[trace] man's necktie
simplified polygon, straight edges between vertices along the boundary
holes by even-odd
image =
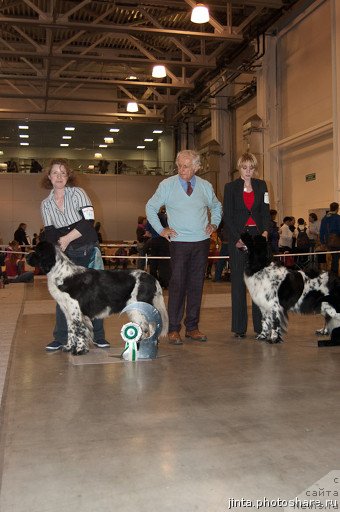
[[[189,196],[192,194],[193,190],[190,180],[187,184],[187,191],[186,191]]]

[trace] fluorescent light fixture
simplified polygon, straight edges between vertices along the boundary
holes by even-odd
[[[107,144],[112,144],[114,141],[115,140],[111,137],[104,137],[104,142]]]
[[[29,135],[27,134],[19,134],[19,137],[22,138],[29,138]]]
[[[27,142],[20,142],[20,145],[23,146],[29,146],[29,143]]]
[[[117,133],[121,130],[118,128],[110,128],[109,132],[110,131],[112,133]]]
[[[128,102],[127,107],[127,112],[138,112],[138,106],[136,102]]]
[[[27,125],[19,125],[18,128],[24,130],[28,130],[29,128],[29,126]]]
[[[60,143],[60,146],[63,147],[67,147],[70,145],[67,143]]]
[[[61,137],[64,139],[67,140],[72,139],[72,136],[65,135]]]
[[[154,132],[152,133],[159,134],[163,133],[163,130],[156,130],[158,129],[152,131]]]
[[[144,141],[147,142],[151,142],[155,139],[151,138],[145,138]]]
[[[205,23],[209,21],[209,11],[207,7],[203,4],[202,3],[198,3],[193,9],[191,15],[191,21],[194,23],[199,23],[197,24]]]
[[[138,144],[137,149],[145,149],[145,145],[139,145]]]
[[[101,144],[97,147],[103,148],[107,148],[107,144]]]
[[[97,158],[102,158],[102,153],[95,153],[94,157]]]
[[[92,164],[88,165],[88,169],[91,170],[95,169],[94,168],[94,166],[95,165]]]
[[[75,127],[73,127],[67,126],[69,127],[65,127],[65,131],[74,131],[75,129]]]
[[[157,78],[164,78],[166,75],[166,70],[164,65],[155,65],[152,70],[152,77]]]

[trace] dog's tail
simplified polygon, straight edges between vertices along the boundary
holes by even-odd
[[[161,316],[162,322],[162,330],[160,334],[161,337],[166,336],[168,333],[169,324],[168,315],[164,300],[163,292],[161,287],[158,281],[156,281],[156,292],[153,301],[153,305],[159,312]]]

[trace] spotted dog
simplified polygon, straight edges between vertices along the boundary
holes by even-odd
[[[329,333],[334,327],[334,305],[331,318],[329,300],[334,300],[338,305],[340,312],[340,282],[338,278],[328,272],[312,275],[300,270],[289,270],[278,262],[274,262],[270,249],[265,238],[258,234],[253,238],[246,232],[240,237],[247,247],[247,255],[244,279],[252,299],[255,304],[260,308],[262,316],[262,331],[258,334],[257,339],[275,343],[283,342],[282,335],[286,330],[288,321],[288,311],[304,314],[320,313],[325,316]]]
[[[91,320],[98,318],[103,319],[114,313],[120,313],[127,305],[138,301],[148,303],[154,306],[160,313],[162,321],[162,329],[161,336],[166,336],[168,329],[168,317],[165,305],[161,286],[153,276],[141,270],[95,270],[82,267],[75,264],[57,247],[48,242],[44,241],[37,244],[35,251],[28,254],[26,259],[29,265],[41,268],[47,275],[48,288],[50,293],[59,305],[66,317],[68,329],[68,339],[64,349],[78,355],[88,352],[89,348],[89,343],[93,341],[93,330]],[[130,320],[140,324],[145,335],[149,332],[150,327],[143,316],[137,311],[132,311],[128,313]]]

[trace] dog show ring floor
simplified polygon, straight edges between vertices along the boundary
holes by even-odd
[[[2,394],[0,452],[1,481],[0,512],[217,512],[255,510],[256,500],[272,500],[263,510],[281,510],[273,500],[292,500],[316,482],[322,482],[331,471],[340,471],[340,410],[339,406],[340,368],[340,347],[318,348],[315,330],[323,326],[323,317],[291,315],[284,344],[272,345],[256,341],[249,321],[247,338],[236,340],[231,332],[230,283],[205,282],[200,328],[209,337],[206,343],[187,341],[181,346],[171,345],[160,339],[158,357],[154,360],[127,362],[118,359],[125,345],[119,333],[127,317],[114,315],[105,320],[106,337],[111,343],[111,349],[92,348],[85,356],[73,356],[64,352],[46,353],[45,346],[52,338],[56,305],[49,295],[44,277],[38,277],[33,284],[12,284],[0,290],[1,318],[0,336],[1,342],[0,388]]]

